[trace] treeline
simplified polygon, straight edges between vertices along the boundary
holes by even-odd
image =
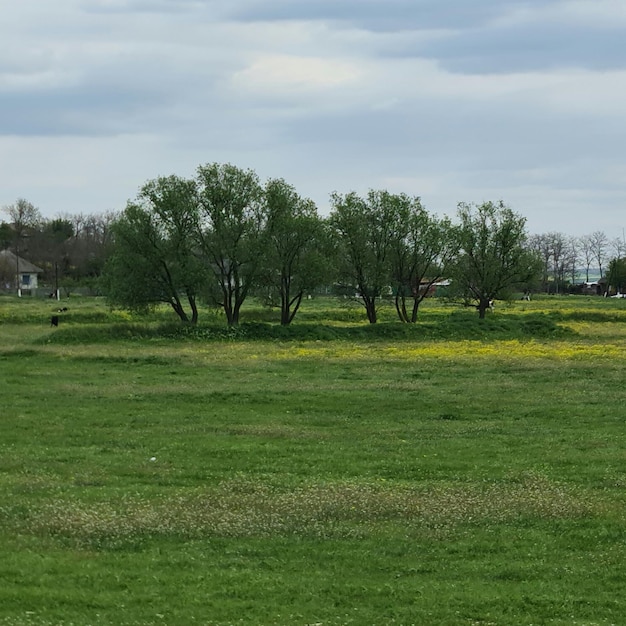
[[[400,320],[415,323],[420,303],[437,281],[448,278],[462,296],[475,302],[482,317],[493,299],[511,288],[529,284],[539,272],[538,257],[526,246],[525,220],[502,204],[460,205],[457,224],[427,212],[417,197],[372,190],[365,198],[353,193],[332,195],[330,216],[322,218],[313,204],[282,179],[271,179],[262,184],[256,173],[229,164],[200,165],[193,180],[171,175],[146,182],[135,200],[130,202],[113,226],[114,244],[103,274],[104,290],[112,303],[139,311],[161,301],[169,304],[182,321],[194,323],[198,320],[198,301],[203,298],[223,308],[229,326],[238,324],[242,304],[252,293],[279,307],[283,326],[292,322],[305,295],[324,285],[334,285],[335,291],[359,298],[370,322],[375,324],[381,297],[393,296]]]
[[[459,204],[455,221],[427,212],[419,198],[372,189],[364,198],[355,193],[332,194],[330,216],[320,217],[315,204],[282,179],[270,179],[262,183],[255,172],[227,164],[213,163],[199,166],[193,179],[171,176],[149,180],[121,213],[96,216],[63,216],[46,222],[26,200],[5,208],[12,222],[1,227],[5,243],[20,251],[27,242],[29,260],[46,268],[49,283],[54,269],[56,281],[94,280],[113,305],[140,311],[166,302],[184,322],[197,323],[200,300],[222,307],[229,325],[238,325],[242,304],[252,294],[279,308],[281,323],[288,326],[295,317],[305,296],[329,285],[336,294],[355,297],[363,304],[369,321],[375,324],[381,298],[392,298],[400,321],[416,322],[420,304],[444,280],[449,293],[475,306],[482,318],[493,300],[517,291],[562,290],[575,281],[578,267],[607,266],[612,286],[620,292],[625,282],[624,249],[599,232],[578,240],[556,233],[528,236],[524,218],[500,202],[487,202],[481,205]]]
[[[619,290],[625,286],[624,271],[621,266],[626,255],[626,242],[622,236],[611,239],[602,230],[580,237],[571,237],[559,232],[553,232],[531,236],[528,243],[542,261],[541,289],[546,292],[558,293],[571,292],[581,275],[581,268],[586,282],[590,282],[590,271],[592,267],[598,271],[601,279],[606,277],[607,290],[609,283]]]
[[[0,223],[0,250],[10,249],[17,255],[26,259],[43,270],[40,280],[54,290],[61,289],[68,295],[76,287],[87,287],[95,293],[99,288],[99,280],[112,245],[112,224],[118,216],[113,212],[97,214],[64,214],[52,219],[43,218],[39,209],[25,199],[18,199],[15,203],[3,208],[9,220]],[[15,268],[0,262],[0,284],[4,286],[15,282]]]

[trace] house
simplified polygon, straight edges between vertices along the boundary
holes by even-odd
[[[28,261],[8,250],[4,250],[0,252],[0,289],[8,291],[17,289],[18,295],[22,295],[23,292],[32,293],[38,288],[38,275],[44,271]]]
[[[600,296],[605,294],[607,290],[607,281],[605,276],[597,281],[589,282],[585,282],[582,284],[581,293],[584,295],[596,295]]]

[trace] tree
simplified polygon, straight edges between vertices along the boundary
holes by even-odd
[[[198,218],[194,182],[173,176],[151,180],[143,186],[136,201],[129,203],[120,217],[112,226],[114,241],[112,253],[105,266],[104,284],[110,302],[132,310],[145,310],[154,304],[161,302],[169,304],[182,321],[196,323],[198,318],[197,296],[202,287],[205,274],[203,266],[196,256],[196,229]],[[187,300],[190,310],[190,315],[183,304],[183,297]]]
[[[579,241],[576,237],[567,236],[566,241],[564,263],[564,269],[569,275],[569,281],[571,285],[574,285],[579,275],[579,271],[578,266],[581,259]]]
[[[609,263],[607,276],[608,280],[608,288],[614,288],[617,294],[622,294],[626,293],[626,258],[621,258],[615,257]]]
[[[289,325],[296,315],[306,291],[310,291],[324,283],[329,276],[328,239],[323,221],[319,218],[315,205],[311,200],[302,198],[297,194],[294,188],[281,179],[267,181],[265,188],[265,200],[267,212],[267,226],[263,243],[264,253],[264,269],[261,282],[273,293],[277,293],[281,305],[281,325]]]
[[[40,211],[30,202],[20,197],[14,204],[3,207],[4,212],[7,213],[13,226],[14,236],[18,239],[22,240],[29,230],[38,228],[42,221],[42,217]]]
[[[529,238],[529,248],[537,253],[542,262],[541,274],[543,287],[546,292],[552,291],[557,294],[565,290],[569,282],[574,283],[576,278],[579,255],[578,241],[560,232],[552,232],[533,236]]]
[[[340,272],[344,281],[357,290],[359,298],[365,308],[369,323],[376,323],[377,317],[378,300],[385,290],[389,288],[391,279],[390,259],[392,252],[392,243],[398,232],[397,198],[385,190],[377,191],[371,190],[365,200],[353,192],[343,195],[335,193],[331,196],[332,208],[329,222],[338,240],[340,259]]]
[[[593,251],[593,247],[592,242],[591,235],[585,235],[580,237],[578,241],[579,245],[579,249],[581,253],[581,258],[584,263],[585,267],[585,279],[588,284],[589,282],[589,274],[590,268],[594,258]]]
[[[557,232],[550,232],[548,236],[550,244],[552,259],[552,271],[555,289],[555,293],[558,294],[562,291],[565,274],[567,267],[565,262],[566,256],[566,237],[563,233]]]
[[[213,163],[199,167],[197,171],[198,198],[200,223],[198,233],[201,252],[217,282],[217,288],[211,291],[212,298],[224,309],[229,327],[239,323],[240,309],[261,269],[262,239],[266,225],[266,217],[263,199],[263,189],[255,172],[238,168],[230,164]]]
[[[620,259],[626,257],[626,240],[623,236],[621,237],[616,237],[611,240],[610,245],[613,256],[616,259]]]
[[[478,206],[463,203],[458,206],[460,254],[455,265],[453,277],[462,293],[466,294],[476,300],[480,319],[484,318],[492,300],[507,293],[512,288],[523,285],[533,279],[540,271],[541,263],[537,256],[529,250],[526,243],[525,219],[501,203],[488,202]]]
[[[600,273],[600,277],[603,278],[603,265],[606,259],[607,250],[609,244],[608,239],[605,233],[601,231],[594,231],[589,237],[589,241],[593,258],[596,260]]]
[[[14,234],[13,230],[9,224],[5,222],[0,223],[0,250],[4,250],[9,248],[14,239]]]
[[[439,220],[424,209],[419,198],[412,198],[402,194],[393,197],[397,212],[396,225],[397,231],[392,238],[391,275],[395,291],[395,307],[400,320],[409,323],[416,323],[419,306],[436,282],[446,276],[450,263],[457,251],[457,239],[454,227],[447,218]],[[411,313],[407,307],[407,299],[412,299]]]
[[[552,266],[551,264],[552,254],[552,243],[549,235],[544,233],[545,234],[536,234],[530,237],[528,241],[528,247],[541,261],[541,270],[540,274],[541,278],[541,286],[542,290],[548,293],[550,289],[550,285],[549,278]]]

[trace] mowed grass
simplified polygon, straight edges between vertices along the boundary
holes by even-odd
[[[429,301],[416,328],[395,323],[392,310],[383,311],[383,324],[370,329],[360,310],[331,301],[308,301],[293,330],[275,329],[275,314],[250,306],[245,312],[242,330],[229,332],[216,314],[195,332],[177,335],[168,311],[156,311],[146,319],[108,310],[101,301],[73,299],[58,328],[48,326],[53,304],[4,298],[0,308],[0,624],[588,624],[623,624],[626,613],[626,384],[626,302],[589,298],[559,298],[502,304],[481,327],[472,312]]]

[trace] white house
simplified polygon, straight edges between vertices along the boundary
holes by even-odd
[[[28,261],[8,250],[4,250],[0,252],[0,289],[10,290],[17,289],[19,295],[25,291],[32,292],[38,288],[38,275],[44,271]]]

